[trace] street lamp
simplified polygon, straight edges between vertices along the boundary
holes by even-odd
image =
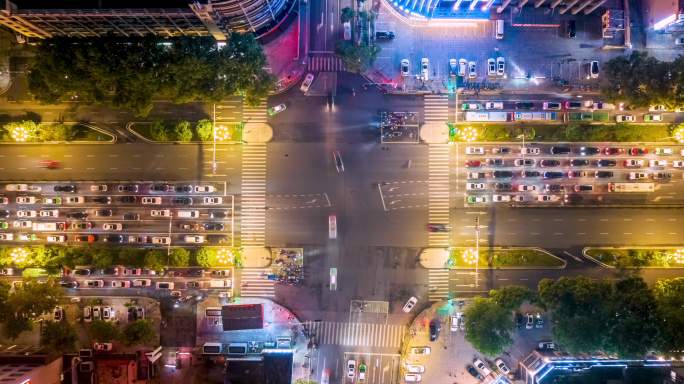
[[[684,126],[680,126],[673,131],[673,136],[676,141],[681,144],[684,144]]]
[[[25,262],[26,262],[30,255],[30,251],[28,249],[21,247],[17,248],[13,248],[10,253],[10,255],[15,265],[16,264],[21,264]]]
[[[30,138],[31,134],[29,130],[24,126],[13,126],[10,130],[10,136],[17,142],[26,142]]]
[[[675,264],[684,264],[684,249],[676,249],[673,255],[672,254],[672,258]]]
[[[464,261],[468,264],[474,265],[478,265],[479,257],[477,249],[473,248],[467,248],[463,253],[462,257]]]
[[[216,260],[218,264],[225,265],[231,264],[234,262],[235,256],[232,250],[233,249],[225,248],[220,248],[217,252],[216,256]]]

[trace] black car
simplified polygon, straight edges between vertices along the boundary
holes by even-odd
[[[614,173],[610,171],[598,171],[595,173],[595,177],[598,178],[612,178],[614,175]]]
[[[93,202],[94,202],[102,204],[111,204],[111,197],[107,196],[98,196],[93,198]]]
[[[547,184],[544,186],[544,190],[547,192],[559,192],[563,191],[563,186],[558,184]]]
[[[502,159],[498,159],[488,159],[488,164],[492,166],[504,166],[504,160]]]
[[[186,274],[188,275],[186,276],[198,277],[202,277],[204,272],[202,269],[198,269],[194,268],[193,269],[189,269]]]
[[[209,216],[210,218],[214,218],[223,219],[227,217],[227,211],[212,211]]]
[[[430,341],[434,341],[438,338],[441,328],[441,324],[439,320],[435,319],[434,319],[432,320],[431,320],[429,325],[430,335]]]
[[[493,177],[496,178],[509,178],[513,177],[513,172],[511,171],[494,171],[493,173]]]
[[[60,281],[59,284],[61,287],[66,288],[78,288],[79,284],[77,281]]]
[[[140,215],[136,213],[125,213],[123,216],[123,220],[132,221],[139,221],[140,219]]]
[[[512,185],[509,183],[496,183],[494,186],[496,191],[503,192],[511,191],[512,189]]]
[[[582,159],[574,159],[570,161],[570,166],[576,167],[579,166],[587,166],[590,164],[588,160]]]
[[[186,289],[199,289],[200,287],[200,283],[196,281],[189,281],[191,282],[186,282]]]
[[[128,203],[126,204],[136,203],[137,199],[135,196],[123,196],[119,198],[119,201],[122,203]]]
[[[539,162],[539,165],[542,167],[556,167],[560,165],[560,161],[556,160],[544,159]]]
[[[139,191],[139,186],[136,184],[122,184],[122,185],[117,186],[118,192],[127,192],[134,193]]]
[[[616,160],[606,159],[600,159],[602,160],[598,160],[597,165],[599,167],[615,167],[617,164]]]
[[[534,103],[532,102],[517,102],[515,103],[515,107],[516,109],[525,110],[529,110],[533,108],[534,107]]]
[[[526,178],[536,177],[540,177],[541,175],[542,174],[538,171],[522,171],[521,173],[521,177]]]
[[[173,186],[172,186],[165,184],[154,184],[150,187],[150,191],[153,192],[171,192],[174,190]]]
[[[576,21],[574,20],[568,20],[566,26],[566,36],[569,38],[575,38],[576,34]]]
[[[521,329],[524,323],[524,319],[523,316],[520,312],[516,312],[515,315],[515,319],[516,327]]]
[[[564,174],[563,172],[549,171],[543,173],[543,178],[548,179],[550,179],[563,178]]]
[[[478,380],[483,380],[484,378],[472,365],[468,365],[467,368],[468,373],[472,376]]]
[[[194,203],[193,202],[192,198],[186,197],[178,197],[172,199],[172,204],[179,205],[191,205]]]
[[[593,189],[593,185],[589,185],[585,184],[586,185],[575,185],[574,187],[574,191],[577,192],[592,192],[594,188]]]
[[[88,216],[89,215],[85,212],[72,212],[66,214],[66,217],[72,219],[77,219],[82,220],[87,218]]]
[[[550,149],[550,153],[554,155],[563,155],[568,154],[571,152],[571,148],[566,146],[552,146]]]
[[[193,187],[190,185],[178,185],[173,189],[178,193],[190,193],[193,191]]]
[[[583,156],[587,156],[599,154],[600,153],[600,149],[597,147],[581,147],[579,150],[579,154]]]
[[[375,33],[375,39],[380,40],[391,40],[395,38],[394,32],[390,31],[379,31]]]
[[[570,204],[578,204],[582,202],[583,198],[581,195],[577,194],[567,194],[565,198],[565,203]]]
[[[76,191],[77,190],[75,185],[56,185],[53,187],[53,191],[56,192],[60,192],[75,193]]]
[[[494,147],[496,148],[492,148],[492,153],[497,154],[510,154],[511,152],[511,148],[509,147]]]
[[[96,210],[95,212],[95,216],[104,217],[110,217],[113,215],[113,211],[110,209],[103,209],[101,210]]]
[[[6,210],[0,210],[0,217],[2,218],[6,218],[10,216],[10,212]]]
[[[213,231],[220,231],[224,230],[224,225],[221,223],[205,223],[203,226],[204,230]]]
[[[566,101],[565,104],[565,108],[568,109],[579,109],[583,107],[582,102],[574,101]]]
[[[79,268],[81,269],[75,269],[73,272],[74,275],[81,276],[89,276],[92,274],[92,270],[84,268]]]
[[[104,243],[105,242],[118,243],[123,243],[124,237],[121,235],[108,235],[103,238]]]

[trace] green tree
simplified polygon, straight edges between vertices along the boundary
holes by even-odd
[[[39,139],[43,141],[72,141],[77,133],[73,126],[68,126],[59,122],[58,124],[42,124],[38,126],[37,134]]]
[[[190,122],[184,120],[178,122],[175,126],[175,135],[177,140],[180,141],[187,142],[192,140],[193,134]]]
[[[478,297],[465,309],[466,329],[465,339],[472,344],[475,349],[488,356],[496,356],[505,350],[512,342],[511,334],[514,326],[511,312],[490,299]]]
[[[89,333],[92,340],[98,342],[110,342],[118,340],[121,338],[121,332],[118,326],[113,323],[105,321],[100,320],[96,320],[91,323],[89,329]]]
[[[7,139],[12,140],[19,140],[19,138],[24,138],[23,134],[26,134],[27,141],[35,141],[38,137],[38,128],[37,124],[33,121],[29,120],[22,120],[24,121],[12,122],[6,123],[3,127],[7,133],[8,136]],[[14,134],[21,131],[22,135]]]
[[[76,343],[78,339],[76,332],[72,325],[65,321],[61,321],[57,322],[48,322],[45,326],[40,341],[41,345],[54,352],[63,353],[76,351]]]
[[[162,120],[155,120],[151,123],[149,132],[152,140],[159,141],[169,141],[169,133],[165,124]]]
[[[99,247],[92,250],[92,263],[96,268],[101,269],[107,268],[115,264],[115,258],[117,250],[110,248],[103,247]]]
[[[163,270],[167,256],[163,252],[159,250],[150,250],[145,253],[144,260],[144,266],[147,268],[152,269],[156,271],[160,271]]]
[[[175,248],[171,251],[170,258],[170,265],[177,267],[185,267],[189,266],[190,256],[190,252],[183,248]]]
[[[661,352],[679,357],[684,356],[684,328],[684,276],[679,278],[659,280],[655,284],[653,291],[657,306],[659,315],[659,321],[660,335],[658,348]]]
[[[341,22],[344,23],[352,20],[354,16],[354,12],[352,8],[348,7],[346,7],[341,10],[340,14]]]
[[[32,280],[25,280],[21,286],[16,287],[14,291],[7,296],[6,305],[7,313],[5,313],[5,333],[8,338],[15,339],[21,333],[32,329],[33,325],[33,319],[52,310],[63,296],[63,291],[54,281],[50,279],[44,283],[38,283]]]
[[[144,265],[145,250],[127,247],[119,249],[118,258],[120,263],[128,266],[141,267]]]
[[[122,340],[124,344],[128,346],[139,345],[148,345],[157,342],[157,336],[152,326],[152,323],[148,320],[137,320],[126,325],[123,330],[122,335]]]
[[[195,256],[197,263],[197,265],[206,268],[210,268],[216,266],[216,250],[212,248],[206,247],[201,247],[196,251]]]
[[[195,128],[198,136],[200,140],[204,141],[208,141],[213,140],[213,123],[207,119],[203,119],[198,121]]]
[[[357,45],[350,41],[340,40],[336,42],[335,53],[339,55],[344,63],[347,70],[351,72],[360,73],[366,71],[372,66],[380,51],[380,47],[376,45],[369,46],[365,44]]]
[[[525,287],[516,285],[512,285],[503,287],[497,290],[490,290],[489,297],[500,306],[510,311],[512,311],[520,307],[525,302],[534,300],[534,293],[529,289]]]

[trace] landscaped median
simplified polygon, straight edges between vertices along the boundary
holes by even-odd
[[[160,143],[174,142],[178,143],[189,142],[213,142],[215,133],[217,142],[222,143],[241,143],[244,124],[239,122],[233,123],[225,123],[217,124],[214,132],[211,120],[203,119],[195,122],[192,122],[183,120],[179,121],[167,121],[157,120],[150,122],[132,122],[127,125],[128,130],[145,140]]]
[[[477,263],[477,268],[562,268],[566,265],[565,261],[539,248],[480,248],[479,253],[479,257],[475,248],[459,248],[450,248],[449,255],[448,267],[454,269],[473,269]]]
[[[0,129],[0,143],[56,143],[71,142],[75,143],[82,142],[114,142],[114,137],[102,130],[94,126],[88,124],[72,122],[50,122],[38,123],[31,120],[22,120],[24,121],[9,122],[3,125]]]
[[[673,142],[673,133],[674,127],[662,124],[592,124],[570,123],[559,124],[537,123],[474,123],[465,122],[449,125],[449,137],[452,142],[501,142],[522,141],[523,132],[526,140],[540,142]]]
[[[684,268],[684,246],[680,247],[648,247],[644,248],[634,247],[622,247],[584,248],[583,253],[586,257],[605,267],[612,268]]]

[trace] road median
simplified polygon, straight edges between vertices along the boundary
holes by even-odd
[[[684,246],[648,247],[628,247],[587,247],[583,249],[583,255],[593,262],[606,268],[617,268],[621,269],[630,268],[684,268]]]
[[[540,248],[530,247],[504,247],[480,248],[478,256],[476,248],[458,247],[450,248],[427,248],[420,254],[420,262],[423,267],[429,269],[473,269],[477,268],[488,269],[563,269],[568,265],[566,261]]]
[[[32,144],[112,144],[116,142],[117,138],[103,129],[91,123],[75,122],[46,122],[38,123],[31,120],[25,120],[5,123],[0,129],[0,144],[21,145]]]

